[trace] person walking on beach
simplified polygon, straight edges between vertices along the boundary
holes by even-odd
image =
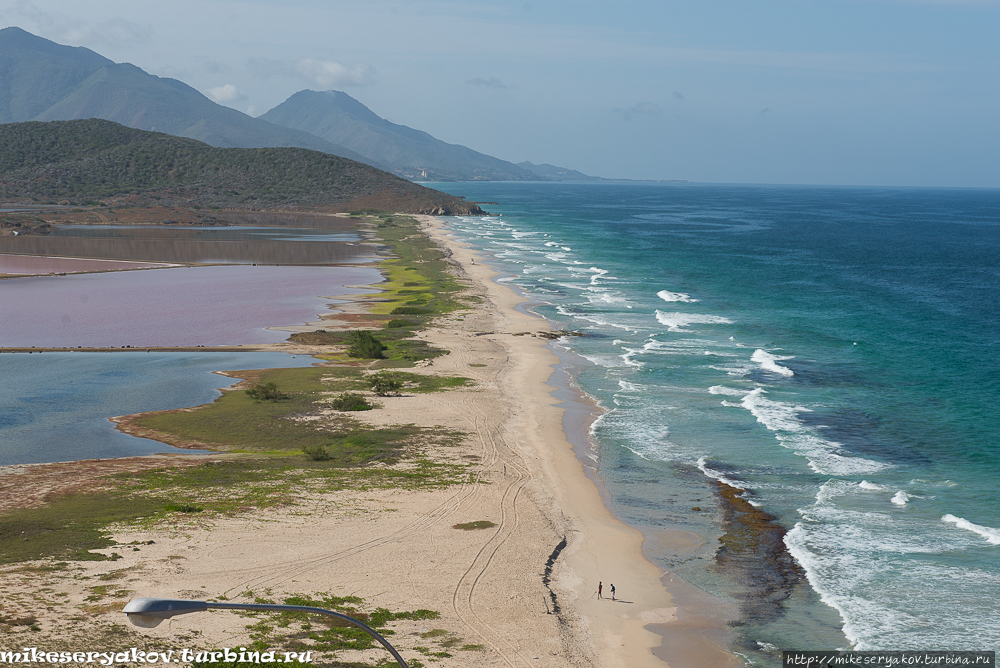
[[[611,599],[614,601],[615,600],[615,586],[612,584],[610,584]]]
[[[602,595],[603,585],[600,581],[598,586],[597,593],[597,597],[598,599],[602,599]]]

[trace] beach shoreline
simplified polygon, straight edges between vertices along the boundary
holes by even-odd
[[[606,507],[597,475],[589,475],[585,461],[587,445],[579,441],[599,414],[597,405],[577,388],[552,380],[558,369],[567,374],[559,357],[542,341],[511,337],[507,343],[514,359],[538,359],[531,372],[525,368],[520,385],[510,390],[523,398],[526,424],[535,425],[537,430],[524,436],[535,449],[546,489],[564,515],[570,507],[577,539],[566,547],[564,586],[590,629],[602,629],[600,634],[591,631],[600,665],[645,666],[681,665],[702,666],[735,666],[741,663],[724,649],[732,637],[725,623],[733,610],[679,578],[661,571],[642,554],[643,534],[620,521]],[[513,332],[537,328],[546,321],[522,307],[528,300],[510,287],[496,282],[496,273],[463,244],[452,239],[443,221],[432,217],[417,216],[430,236],[450,251],[450,255],[475,282],[493,298]],[[642,592],[641,596],[629,594],[634,609],[612,615],[586,596],[594,580],[605,583],[605,592],[615,578],[618,592]],[[555,397],[559,390],[574,396],[573,406]],[[686,603],[684,610],[677,607],[680,599]],[[568,425],[567,419],[582,422]]]
[[[436,448],[426,454],[431,460],[472,462],[469,483],[441,489],[350,489],[331,493],[300,489],[288,505],[211,518],[177,517],[158,523],[114,527],[114,546],[101,552],[118,555],[117,561],[77,562],[63,574],[25,571],[19,564],[2,568],[12,609],[44,584],[65,592],[65,599],[38,614],[40,629],[31,642],[60,637],[59,617],[84,609],[95,628],[121,623],[120,605],[134,596],[197,598],[281,597],[316,592],[363,598],[368,605],[396,610],[431,609],[442,615],[436,622],[398,622],[393,642],[404,651],[436,656],[439,666],[594,666],[625,667],[737,666],[739,661],[725,650],[728,635],[718,616],[702,615],[705,597],[681,580],[664,573],[643,555],[643,534],[620,521],[608,510],[566,432],[566,407],[551,377],[560,362],[548,345],[550,329],[544,320],[519,308],[525,300],[512,289],[493,280],[497,274],[451,236],[442,219],[420,216],[423,230],[446,250],[470,293],[482,300],[475,309],[445,315],[417,335],[451,352],[412,372],[468,376],[473,385],[441,393],[384,398],[382,409],[358,414],[358,422],[375,427],[410,423],[464,432],[460,446]],[[153,630],[129,631],[122,642],[167,644],[188,636],[204,647],[234,646],[251,641],[243,624],[225,612],[183,617]],[[98,593],[86,580],[120,579],[121,589],[99,605],[88,604]],[[435,638],[462,638],[468,651],[430,653]],[[4,477],[16,489],[31,467]],[[488,522],[488,530],[456,530],[470,522]],[[381,654],[359,652],[344,659],[376,660]],[[92,469],[103,462],[78,462],[75,466]],[[261,348],[291,352],[283,343]],[[67,464],[59,472],[71,478],[74,466]],[[604,599],[597,599],[598,581],[603,583]],[[617,600],[610,600],[611,583],[617,588]],[[28,639],[2,639],[13,645]]]

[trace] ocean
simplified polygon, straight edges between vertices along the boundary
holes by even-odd
[[[1000,650],[1000,626],[995,619],[1000,592],[1000,410],[1000,190],[871,188],[622,183],[447,183],[434,186],[481,203],[495,216],[447,218],[453,233],[478,249],[554,328],[577,332],[553,344],[575,386],[603,408],[583,446],[612,511],[647,534],[646,553],[653,562],[735,606],[735,650],[753,665],[779,665],[780,650],[849,648],[859,650]],[[669,529],[694,532],[704,543],[694,550],[676,551],[662,538]]]

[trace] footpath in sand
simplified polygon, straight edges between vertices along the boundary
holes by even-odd
[[[734,658],[705,640],[706,632],[722,633],[694,615],[678,615],[673,597],[661,583],[662,572],[641,555],[642,535],[611,516],[564,435],[561,410],[546,383],[558,358],[545,346],[545,321],[514,309],[523,300],[508,288],[492,282],[493,272],[447,236],[441,220],[422,218],[425,231],[451,251],[457,269],[484,300],[475,310],[445,316],[420,335],[450,353],[413,372],[468,376],[475,384],[445,392],[381,398],[383,408],[355,415],[357,420],[374,425],[409,424],[446,427],[468,434],[461,444],[440,455],[476,463],[469,483],[433,491],[346,491],[321,495],[304,491],[292,507],[245,512],[234,517],[191,518],[170,526],[118,529],[114,536],[121,559],[111,562],[75,562],[68,571],[49,573],[21,564],[0,568],[3,610],[35,603],[36,631],[10,624],[0,636],[0,648],[43,647],[60,639],[58,618],[77,620],[60,636],[79,638],[59,649],[101,651],[101,637],[117,645],[126,633],[131,646],[202,649],[247,646],[247,620],[225,611],[182,616],[155,629],[128,630],[119,609],[128,599],[140,596],[241,600],[248,595],[279,599],[296,594],[362,597],[370,608],[438,611],[440,619],[396,622],[391,640],[406,658],[437,666],[601,666],[626,668],[667,665],[652,653],[667,638],[676,642],[670,665],[735,666]],[[25,487],[18,482],[48,469],[41,467],[13,467],[0,477],[0,491]],[[387,655],[381,649],[340,654],[341,661],[377,661]],[[480,521],[492,522],[486,529],[460,530],[454,525]],[[87,603],[96,585],[106,585],[100,605]],[[72,476],[73,465],[60,466],[59,475]],[[604,600],[596,598],[598,582],[604,582]],[[611,582],[616,586],[619,600],[609,600]]]

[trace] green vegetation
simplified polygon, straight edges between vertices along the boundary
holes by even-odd
[[[114,523],[163,522],[172,524],[205,515],[238,513],[250,509],[292,504],[303,491],[324,492],[342,490],[438,488],[468,482],[467,468],[462,465],[432,462],[413,452],[403,467],[367,466],[363,463],[383,462],[385,440],[392,436],[410,443],[416,451],[421,443],[453,444],[460,435],[408,427],[381,433],[361,432],[328,447],[330,458],[322,461],[304,460],[298,452],[285,455],[240,456],[187,468],[166,468],[140,473],[120,474],[107,478],[116,491],[61,495],[50,498],[44,507],[6,511],[0,518],[0,564],[30,561],[47,557],[74,561],[119,559],[115,551],[108,556],[91,551],[109,548],[134,549],[139,546],[117,546],[111,541],[107,527]],[[177,503],[177,497],[191,500]]]
[[[480,520],[472,522],[456,524],[451,528],[462,530],[477,530],[490,528],[496,526],[493,522],[486,520]]]
[[[403,386],[404,382],[398,374],[389,372],[381,372],[368,377],[370,388],[377,396],[394,396],[398,395]]]
[[[187,503],[170,503],[165,506],[164,509],[169,512],[194,513],[198,513],[204,510],[202,507]]]
[[[118,559],[106,527],[116,523],[180,524],[200,521],[200,517],[298,503],[302,494],[342,490],[434,488],[470,482],[468,465],[428,460],[427,448],[455,445],[463,435],[446,429],[402,425],[380,428],[365,427],[345,414],[314,419],[334,401],[352,395],[371,405],[361,392],[432,392],[468,385],[469,378],[410,373],[405,371],[367,373],[384,365],[407,364],[442,353],[422,341],[408,338],[433,315],[415,317],[407,326],[382,330],[370,339],[383,345],[383,359],[330,366],[236,372],[250,385],[246,391],[227,391],[214,402],[198,408],[137,416],[129,423],[168,443],[187,444],[235,453],[200,465],[110,476],[106,487],[115,491],[51,497],[44,508],[13,510],[0,516],[0,564],[49,557],[72,560]],[[388,225],[390,244],[398,257],[388,261],[390,279],[382,308],[387,313],[413,294],[397,294],[403,284],[418,290],[430,314],[444,313],[463,305],[452,296],[463,287],[448,274],[443,256],[408,218],[382,217],[377,225]],[[350,344],[350,332],[313,332],[325,343]],[[130,545],[122,549],[142,550],[142,545]],[[110,552],[110,556],[94,553],[98,548]]]
[[[321,665],[345,668],[374,668],[396,664],[389,655],[375,663],[336,661],[337,654],[346,651],[383,650],[367,632],[348,622],[335,618],[304,612],[263,613],[250,612],[241,615],[256,620],[247,626],[252,641],[246,652],[263,652],[280,648],[281,652],[312,652],[311,661],[322,660]],[[347,615],[371,627],[383,636],[391,637],[396,634],[391,624],[403,620],[418,621],[438,619],[441,615],[435,611],[423,609],[413,611],[393,612],[384,608],[369,609],[362,598],[355,596],[342,597],[324,594],[318,596],[294,595],[278,601],[248,593],[258,603],[293,605],[323,608]],[[277,654],[275,662],[241,662],[196,661],[191,664],[195,668],[234,668],[289,665],[283,662],[284,654]],[[412,666],[422,666],[421,662],[407,658],[407,663]]]
[[[255,401],[269,401],[276,402],[289,398],[278,390],[277,385],[272,381],[262,384],[255,384],[246,390],[246,395]]]
[[[114,202],[116,206],[157,204],[190,207],[229,207],[332,206],[360,198],[384,199],[387,205],[419,211],[440,207],[456,213],[479,208],[356,161],[303,148],[216,148],[195,140],[129,128],[107,120],[85,120],[0,124],[0,200],[28,199],[38,203],[67,203],[77,205],[90,205],[130,196],[129,202]]]
[[[10,563],[30,560],[48,556],[76,561],[116,559],[117,555],[107,556],[89,551],[113,546],[105,534],[105,526],[114,523],[165,514],[163,499],[137,497],[125,505],[116,494],[106,493],[74,494],[55,497],[44,507],[11,511],[0,516],[0,563]]]
[[[380,286],[385,290],[379,295],[383,300],[372,311],[379,314],[416,316],[405,320],[417,328],[423,325],[435,315],[451,312],[466,305],[455,299],[455,295],[466,287],[450,271],[450,265],[443,250],[421,231],[419,224],[412,218],[404,216],[380,215],[375,221],[375,231],[379,239],[390,248],[395,257],[379,264],[388,280]]]
[[[370,410],[376,407],[374,404],[370,403],[364,395],[358,393],[348,392],[344,392],[330,401],[330,406],[335,410],[344,412],[357,411],[365,411]]]
[[[300,612],[267,613],[263,612],[239,613],[252,621],[247,627],[251,640],[246,652],[263,652],[274,649],[284,652],[312,652],[312,662],[320,661],[322,665],[344,668],[381,668],[396,665],[388,654],[374,663],[345,661],[340,658],[345,651],[382,650],[376,641],[364,631],[349,622],[316,614]],[[342,613],[367,625],[389,640],[404,656],[408,664],[416,668],[423,665],[420,661],[405,656],[408,652],[403,642],[393,638],[396,632],[394,622],[438,620],[439,612],[424,609],[396,612],[383,608],[370,609],[362,598],[355,596],[336,596],[324,593],[315,596],[295,595],[276,600],[247,591],[242,594],[257,603],[294,605],[321,608]],[[433,659],[453,657],[449,651],[482,651],[485,647],[479,644],[469,644],[456,634],[445,629],[436,628],[419,634],[420,639],[434,643],[437,647],[415,646],[411,650]],[[268,663],[210,662],[206,660],[193,662],[193,668],[235,668],[288,665],[280,662]],[[276,656],[279,660],[284,658],[283,654]]]
[[[326,447],[318,445],[313,446],[304,446],[303,451],[307,458],[313,461],[328,461],[332,458]]]
[[[349,332],[348,339],[350,346],[347,352],[349,357],[371,359],[381,359],[384,357],[383,353],[388,347],[379,340],[374,337],[370,331],[364,330],[354,330]]]

